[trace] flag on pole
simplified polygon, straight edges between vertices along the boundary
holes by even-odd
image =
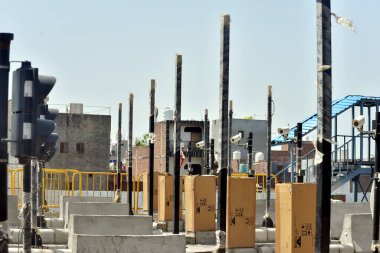
[[[184,164],[185,160],[185,156],[183,150],[183,148],[180,148],[180,168],[182,168]]]

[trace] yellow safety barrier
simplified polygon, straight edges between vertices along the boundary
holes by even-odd
[[[94,172],[78,171],[73,174],[72,179],[72,194],[80,196],[107,197],[113,197],[116,192],[117,184],[117,173],[113,172]],[[127,191],[128,187],[128,173],[121,173],[120,182],[121,188],[120,190],[123,194],[123,191]],[[136,179],[132,175],[133,186],[132,190],[134,193],[132,210],[136,210],[138,203],[136,200],[138,195],[138,191],[136,191]],[[125,203],[127,200],[127,195],[121,194],[121,202]]]
[[[70,178],[78,171],[71,169],[43,169],[42,186],[42,190],[43,208],[60,208],[60,196],[66,196],[73,195],[71,189],[71,183]]]
[[[265,196],[266,177],[266,174],[262,173],[258,173],[260,174],[255,174],[256,180],[256,194],[257,198],[260,192],[263,199]],[[236,177],[248,177],[248,173],[236,172],[232,173],[231,172],[231,176]],[[277,177],[275,174],[271,174],[271,177],[275,179],[274,180],[275,184],[277,184]]]

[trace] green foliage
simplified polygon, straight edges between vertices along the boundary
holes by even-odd
[[[135,146],[148,146],[149,144],[149,134],[147,133],[145,134],[141,137],[135,138]]]

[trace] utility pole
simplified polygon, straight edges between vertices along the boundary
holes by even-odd
[[[270,196],[271,188],[271,142],[272,120],[272,102],[273,104],[272,95],[272,87],[270,84],[268,87],[267,109],[267,165],[266,186],[266,211],[263,222],[263,227],[269,227],[269,228],[273,227],[273,222],[270,216],[269,209],[270,211],[270,202],[271,194]]]
[[[181,99],[182,77],[182,55],[176,54],[176,74],[175,97],[175,101],[174,124],[174,153],[175,157],[174,162],[175,160],[174,167],[174,181],[173,185],[174,203],[173,218],[174,216],[174,227],[173,234],[179,234],[179,212],[183,210],[180,207],[180,168],[180,144],[181,140],[180,136],[181,122]]]
[[[13,34],[9,33],[0,33],[0,140],[6,139],[8,136],[8,98],[9,78],[10,62],[9,60],[10,44],[13,39]],[[5,240],[2,240],[0,244],[0,253],[8,252],[8,206],[7,202],[8,197],[7,192],[8,188],[8,184],[7,167],[8,161],[7,142],[0,141],[0,202],[2,206],[0,209],[0,238],[5,238]]]
[[[122,145],[121,141],[122,137],[121,135],[122,119],[122,103],[119,103],[118,118],[118,134],[117,139],[118,137],[117,144],[117,181],[116,185],[117,185],[116,189],[116,193],[114,201],[117,203],[121,203],[121,172],[122,168],[121,151]]]
[[[210,139],[209,134],[210,133],[208,115],[208,109],[205,109],[204,122],[204,140],[205,144],[204,149],[204,155],[203,153],[204,159],[204,169],[202,173],[203,174],[208,174],[209,172],[210,167],[209,164],[209,143]]]
[[[296,162],[297,174],[297,181],[298,183],[302,183],[303,181],[303,175],[301,170],[302,168],[302,123],[297,123],[297,158]]]
[[[220,160],[218,164],[219,169],[218,182],[218,197],[217,220],[217,230],[226,232],[226,205],[227,183],[228,149],[228,111],[229,89],[229,58],[230,36],[230,15],[223,15],[221,19],[221,42],[220,71],[220,81],[219,104],[219,140]]]
[[[375,141],[375,167],[373,184],[374,184],[373,190],[374,192],[373,197],[374,201],[373,216],[373,221],[372,242],[372,252],[377,253],[379,252],[379,228],[380,208],[380,204],[379,200],[380,194],[380,185],[379,181],[380,177],[380,112],[376,112],[376,118]]]
[[[129,128],[128,135],[129,133],[128,140],[128,146],[129,144],[128,153],[128,159],[129,163],[128,168],[128,194],[129,214],[133,216],[132,203],[133,184],[132,177],[132,146],[133,124],[133,102],[134,96],[131,92],[129,95]]]
[[[332,87],[331,80],[332,76],[331,65],[331,21],[330,0],[317,0],[317,64],[318,68],[317,77],[318,92],[317,99],[317,118],[318,116],[317,133],[318,138],[317,147],[318,151],[324,154],[323,160],[316,168],[317,197],[316,224],[316,232],[315,245],[316,253],[329,253],[330,235],[331,194],[331,134],[332,130],[331,118],[332,96]]]
[[[229,106],[228,123],[228,161],[227,165],[228,169],[228,175],[231,175],[232,171],[232,167],[231,163],[232,157],[231,143],[230,139],[232,136],[232,129],[233,107],[233,103],[231,99],[229,102]]]
[[[149,127],[149,132],[150,136],[149,145],[149,207],[148,214],[153,218],[154,188],[154,140],[155,108],[155,80],[153,79],[151,80],[150,95],[150,106]]]

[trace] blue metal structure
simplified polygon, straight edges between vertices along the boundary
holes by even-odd
[[[354,184],[354,201],[358,201],[358,191],[363,191],[363,197],[361,201],[368,200],[366,195],[371,186],[363,187],[360,180],[360,175],[371,175],[374,167],[374,160],[371,156],[371,141],[370,136],[359,133],[353,127],[350,135],[338,135],[338,116],[343,113],[351,109],[352,120],[355,118],[355,108],[359,106],[359,114],[364,116],[364,108],[367,108],[366,120],[368,121],[368,131],[371,131],[371,109],[375,108],[377,113],[379,111],[380,97],[353,95],[349,95],[342,99],[335,100],[332,105],[332,120],[334,121],[333,138],[334,142],[332,154],[332,190],[337,189],[345,183],[352,181]],[[305,181],[313,181],[314,167],[314,156],[315,152],[314,150],[304,156],[303,159],[307,161],[307,166],[302,170],[305,170]],[[307,135],[317,128],[317,113],[302,121],[303,127],[302,136]],[[294,138],[296,127],[290,129],[288,137],[286,140],[281,136],[275,138],[271,141],[273,146],[287,144]],[[282,174],[285,182],[286,173],[293,164],[289,164],[289,166],[285,168],[276,175],[280,176]],[[364,157],[364,138],[368,139],[367,143],[368,145],[367,150],[368,152],[367,157]],[[338,138],[342,144],[338,145]]]

